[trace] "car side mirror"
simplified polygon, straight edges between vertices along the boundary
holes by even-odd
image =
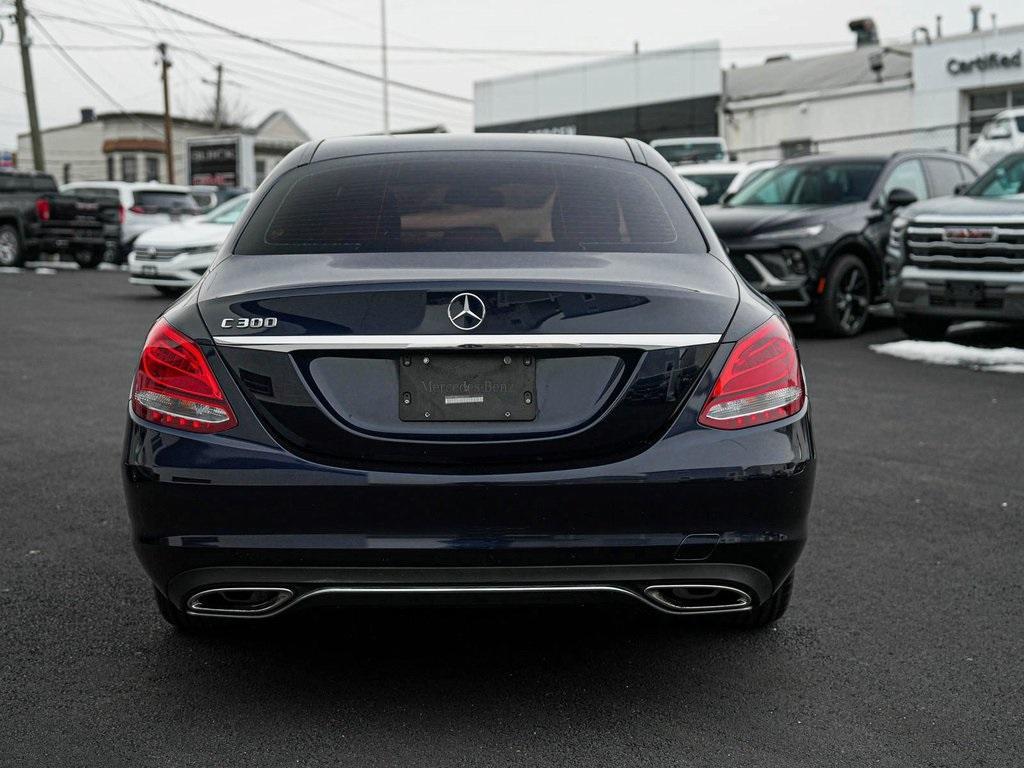
[[[963,181],[955,185],[954,190],[954,195],[962,195],[970,186],[972,182]]]
[[[909,206],[918,201],[916,195],[908,189],[898,187],[891,190],[885,200],[886,209],[890,211]]]

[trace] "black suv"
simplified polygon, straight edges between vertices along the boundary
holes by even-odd
[[[893,223],[888,252],[889,292],[900,327],[914,339],[941,339],[952,322],[974,319],[1024,323],[1024,152],[1010,153],[958,196],[919,203],[903,210]]]
[[[1,171],[0,176],[0,267],[19,267],[43,252],[72,257],[83,269],[97,266],[108,251],[115,252],[119,241],[122,211],[117,202],[80,198],[72,194],[58,192],[54,178],[46,173],[18,171]]]
[[[918,200],[952,194],[958,185],[975,180],[981,169],[964,156],[942,151],[906,151],[888,155],[821,155],[787,161],[760,176],[721,205],[704,209],[719,238],[728,246],[733,264],[748,281],[796,319],[814,319],[825,332],[838,336],[852,336],[862,332],[870,304],[883,298],[885,251],[894,212]]]

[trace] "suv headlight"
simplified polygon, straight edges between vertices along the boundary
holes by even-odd
[[[798,239],[816,237],[824,230],[824,223],[812,226],[782,230],[778,230],[754,235],[752,239],[761,240]]]

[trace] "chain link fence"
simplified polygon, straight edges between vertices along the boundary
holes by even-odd
[[[939,149],[965,153],[970,145],[970,127],[967,122],[946,125],[836,137],[823,139],[797,138],[770,145],[752,147],[730,148],[730,152],[738,161],[767,160],[779,160],[820,153],[876,153],[887,154],[901,150],[920,149],[932,150]]]

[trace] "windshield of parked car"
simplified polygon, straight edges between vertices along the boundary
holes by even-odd
[[[262,201],[240,235],[236,254],[426,251],[610,251],[706,253],[707,244],[675,187],[657,171],[637,163],[599,157],[543,152],[437,152],[374,155],[317,162],[286,173]]]
[[[724,150],[720,142],[676,142],[666,145],[659,145],[653,148],[671,164],[690,162],[705,162],[726,159]]]
[[[1024,155],[1014,155],[1004,159],[995,165],[964,192],[966,196],[981,197],[1002,197],[1018,195],[1024,195]]]
[[[885,163],[879,161],[844,161],[830,162],[822,161],[780,166],[766,172],[754,181],[743,186],[726,205],[731,206],[784,205],[833,205],[863,201],[867,199]]]
[[[225,202],[210,211],[203,216],[203,220],[209,223],[228,225],[233,225],[241,215],[249,201],[251,195],[241,195]]]
[[[702,205],[708,205],[717,203],[737,174],[734,170],[729,172],[710,173],[682,173],[681,175],[705,189],[706,193],[699,200]]]

